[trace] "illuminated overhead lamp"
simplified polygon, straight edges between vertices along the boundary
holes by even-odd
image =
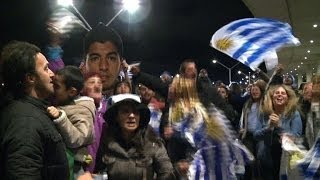
[[[303,65],[303,62],[301,62],[301,65]]]
[[[312,51],[308,50],[307,49],[307,53],[310,53]]]
[[[123,5],[125,10],[126,9],[128,12],[133,13],[139,8],[139,1],[135,0],[123,0]]]
[[[312,40],[310,40],[310,43],[314,43],[314,41]]]
[[[131,14],[132,14],[138,10],[140,5],[138,4],[140,4],[139,0],[123,0],[122,2],[123,6],[118,12],[112,19],[110,19],[106,25],[107,26],[109,26],[115,19],[115,18],[119,16],[122,12],[127,11]]]
[[[305,60],[309,58],[305,57],[304,57]]]
[[[313,24],[313,27],[316,28],[319,26],[317,24]]]

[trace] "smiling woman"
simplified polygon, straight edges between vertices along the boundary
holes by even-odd
[[[96,160],[95,172],[102,173],[106,172],[109,178],[122,180],[129,179],[153,179],[154,175],[156,174],[157,179],[174,179],[173,171],[173,167],[162,142],[148,125],[150,118],[150,112],[147,106],[142,104],[139,96],[131,94],[119,94],[109,98],[107,106],[108,108],[104,116],[108,126],[104,128],[99,147]],[[121,167],[128,167],[124,169]]]
[[[282,153],[281,142],[281,136],[286,135],[290,135],[291,138],[299,138],[302,133],[302,123],[300,115],[297,109],[297,99],[295,94],[293,90],[289,86],[285,85],[276,85],[268,90],[264,98],[262,106],[262,114],[259,119],[254,136],[258,140],[257,151],[257,159],[261,162],[262,176],[266,179],[278,179],[280,174],[280,161]]]

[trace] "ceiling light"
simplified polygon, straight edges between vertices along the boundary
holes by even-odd
[[[298,76],[298,74],[295,75]]]
[[[316,68],[311,68],[314,70]]]
[[[300,68],[299,64],[297,67]]]
[[[296,71],[298,69],[295,68],[294,70]]]
[[[123,3],[124,9],[128,10],[128,12],[133,13],[139,8],[139,3],[141,3],[137,0],[123,0]]]
[[[289,71],[292,73],[294,71]]]
[[[312,40],[310,40],[310,43],[314,43],[314,41]]]
[[[307,49],[307,53],[310,53],[312,51],[308,50]]]
[[[313,24],[313,27],[316,28],[319,26],[317,24]]]
[[[301,62],[301,65],[303,65],[303,62]]]
[[[305,60],[309,58],[305,57],[304,57]]]

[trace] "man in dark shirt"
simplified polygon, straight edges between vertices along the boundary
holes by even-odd
[[[47,104],[45,100],[53,93],[53,88],[52,79],[54,74],[48,67],[48,62],[44,56],[40,53],[40,49],[34,45],[24,42],[14,41],[5,46],[1,54],[1,69],[6,96],[5,101],[0,108],[0,175],[1,179],[68,179],[69,174],[65,146],[61,137],[47,113]]]

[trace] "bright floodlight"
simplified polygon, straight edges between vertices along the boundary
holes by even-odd
[[[57,3],[58,1],[58,5],[60,5],[66,7],[73,5],[73,4],[72,0],[58,0]]]
[[[217,63],[217,60],[212,60],[213,63]]]
[[[130,13],[134,13],[139,7],[139,0],[123,0],[123,5],[124,9],[128,11]]]
[[[243,73],[239,70],[238,73],[239,74]]]

